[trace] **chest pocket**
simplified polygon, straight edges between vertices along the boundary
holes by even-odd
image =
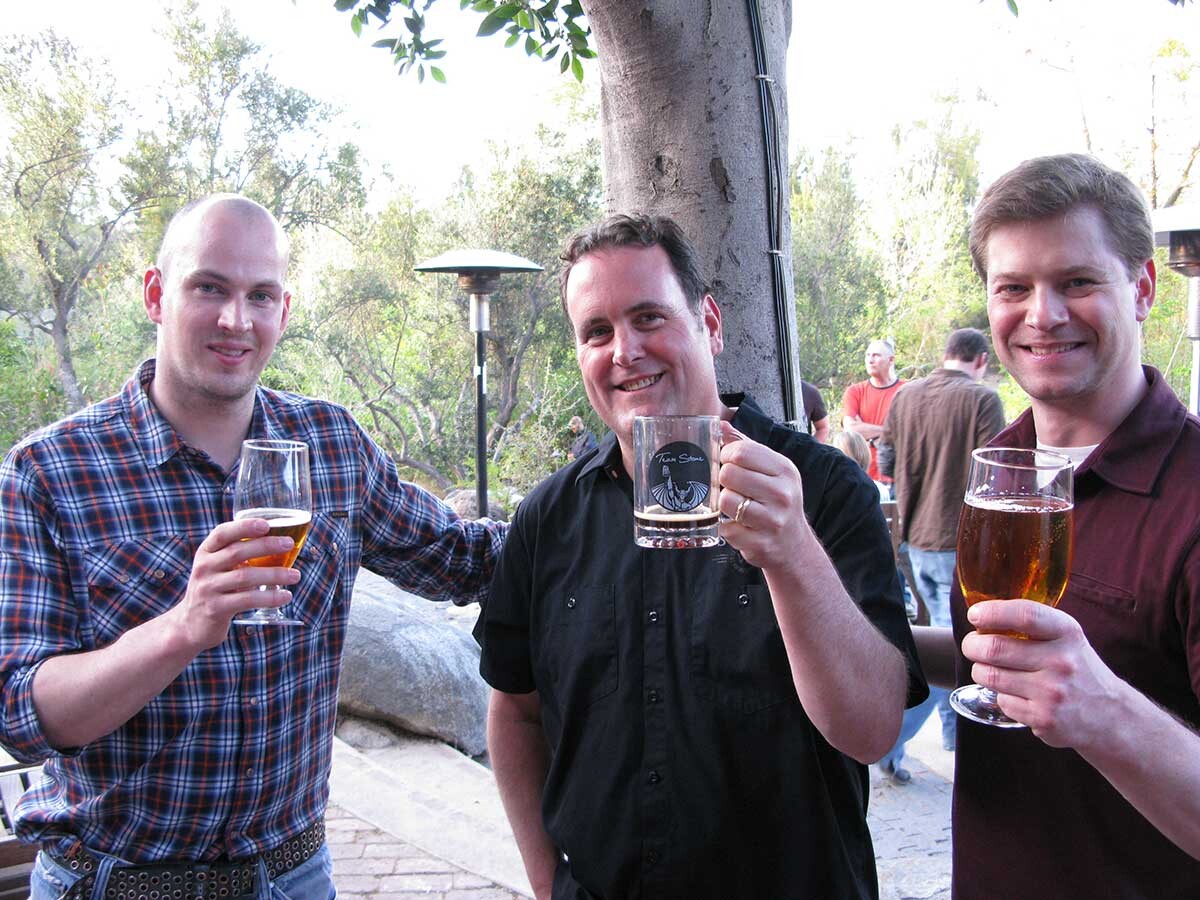
[[[717,590],[701,592],[704,597],[693,604],[690,631],[690,666],[696,690],[701,699],[743,713],[751,713],[796,697],[789,665],[768,589],[764,584],[727,584]]]
[[[102,647],[130,629],[168,611],[180,600],[185,592],[193,555],[191,547],[178,534],[146,537],[88,549],[84,553],[84,564],[88,585],[90,623],[94,631],[94,642]]]
[[[558,590],[544,602],[546,627],[537,660],[554,695],[562,706],[588,706],[616,691],[618,684],[618,665],[616,643],[614,588],[610,586],[589,586]]]
[[[316,512],[313,516],[309,534],[293,566],[301,573],[300,582],[291,588],[293,598],[286,610],[308,626],[315,626],[324,623],[332,613],[347,606],[343,590],[348,581],[342,578],[342,560],[345,553],[347,519],[327,512]]]

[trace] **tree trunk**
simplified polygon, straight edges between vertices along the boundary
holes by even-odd
[[[89,404],[79,385],[73,362],[68,335],[67,314],[59,313],[51,324],[51,336],[57,359],[58,376],[71,410],[76,412]]]
[[[790,229],[788,222],[785,63],[791,20],[791,0],[581,0],[592,29],[601,76],[602,138],[606,206],[610,212],[650,212],[674,217],[698,248],[711,289],[723,314],[725,349],[717,364],[721,390],[744,390],[754,395],[772,416],[783,418],[797,414],[784,408],[785,385],[790,378],[799,405]],[[750,2],[761,8],[763,49],[775,99],[782,215],[774,248],[768,216],[777,199],[769,196],[763,117],[751,25]],[[784,300],[781,320],[774,299],[772,249],[780,251]],[[783,328],[790,351],[784,366],[777,334]]]

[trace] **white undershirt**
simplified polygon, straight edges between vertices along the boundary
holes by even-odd
[[[1074,468],[1078,468],[1100,444],[1094,444],[1085,446],[1069,447],[1059,447],[1047,444],[1039,440],[1037,443],[1037,449],[1049,451],[1058,453],[1071,459]]]

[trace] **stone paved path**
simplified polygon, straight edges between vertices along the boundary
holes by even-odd
[[[949,900],[950,842],[951,755],[937,749],[922,748],[923,758],[931,761],[932,768],[910,756],[907,762],[914,780],[906,786],[894,786],[872,769],[872,787],[868,814],[876,852],[882,900]],[[524,896],[452,865],[374,827],[332,804],[328,810],[327,829],[340,899],[349,900],[520,900]]]
[[[339,900],[408,900],[413,897],[428,900],[518,900],[522,896],[453,866],[390,835],[331,805],[327,811],[327,838],[333,858]]]

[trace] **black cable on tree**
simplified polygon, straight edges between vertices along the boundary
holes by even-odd
[[[783,188],[785,178],[779,152],[778,108],[774,79],[768,74],[759,0],[747,0],[762,120],[768,200],[768,230],[770,245],[768,252],[771,260],[772,290],[776,315],[776,339],[780,362],[780,371],[785,419],[798,422],[803,416],[792,366],[792,337],[787,325],[791,292],[785,282],[782,243],[785,195]]]

